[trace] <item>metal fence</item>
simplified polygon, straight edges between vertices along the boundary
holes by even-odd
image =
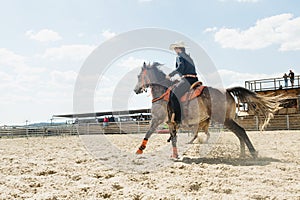
[[[55,126],[45,126],[41,127],[29,126],[0,126],[0,136],[1,138],[5,137],[9,138],[20,137],[27,137],[44,136],[42,137],[51,136],[57,136],[74,135],[78,134],[76,125],[59,125]]]
[[[88,123],[78,124],[77,126],[77,130],[79,134],[100,134],[98,133],[107,134],[116,134],[139,133],[143,133],[147,131],[149,127],[150,123],[150,121],[124,121],[122,122],[109,122],[106,126],[102,123]]]
[[[291,114],[289,115],[275,115],[273,119],[271,119],[269,124],[266,128],[266,130],[300,130],[300,114]],[[237,122],[247,130],[259,130],[259,124],[260,126],[259,119],[257,116],[248,116],[246,117],[239,117],[237,120]]]
[[[271,90],[284,89],[299,88],[300,86],[300,75],[296,75],[294,81],[294,86],[292,87],[289,79],[288,82],[288,86],[285,86],[285,82],[283,78],[275,78],[263,79],[257,80],[245,81],[245,88],[246,88],[253,91],[264,91]]]
[[[30,137],[35,137],[40,136],[44,137],[53,136],[60,136],[90,134],[129,134],[127,133],[133,134],[144,133],[148,130],[150,125],[150,121],[128,121],[126,122],[109,122],[108,126],[105,126],[101,123],[94,123],[72,124],[67,125],[45,126],[41,127],[27,126],[0,126],[0,138]],[[273,119],[271,119],[270,123],[266,130],[300,130],[300,114],[293,114],[289,115],[275,115]],[[247,130],[259,130],[259,118],[256,116],[248,116],[244,117],[238,117],[237,122]],[[209,130],[212,132],[225,130],[223,125],[217,124],[211,124]],[[187,129],[181,129],[180,132],[191,132],[191,130]]]

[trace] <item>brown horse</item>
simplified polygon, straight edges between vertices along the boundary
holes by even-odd
[[[190,142],[192,143],[197,137],[199,131],[202,130],[207,134],[207,140],[209,137],[208,129],[210,121],[212,121],[223,124],[237,136],[240,142],[240,156],[245,157],[245,144],[246,144],[252,156],[256,158],[258,154],[245,131],[242,127],[235,122],[236,112],[236,103],[234,98],[240,99],[240,101],[248,104],[248,109],[253,111],[258,116],[263,116],[264,118],[261,128],[262,130],[268,124],[274,113],[280,108],[279,97],[264,97],[242,87],[235,87],[224,90],[218,89],[211,87],[205,87],[201,95],[189,101],[183,102],[184,117],[180,126],[192,128],[195,137]],[[168,87],[173,83],[165,78],[166,74],[159,69],[159,63],[155,63],[146,65],[144,62],[141,72],[138,76],[138,82],[134,90],[136,94],[142,93],[147,87],[151,87],[152,97],[158,101],[153,101],[151,112],[152,117],[149,130],[147,132],[141,145],[136,153],[138,154],[142,154],[151,135],[161,123],[168,121],[170,134],[170,139],[167,141],[172,141],[173,151],[172,158],[178,158],[177,145],[177,132],[179,125],[174,122],[170,122],[171,114],[168,107],[168,103],[163,97]]]

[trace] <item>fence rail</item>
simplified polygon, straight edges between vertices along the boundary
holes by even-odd
[[[0,126],[0,137],[6,137],[10,138],[19,137],[23,137],[48,136],[56,136],[61,135],[59,136],[70,135],[76,135],[77,133],[77,129],[75,125],[58,125],[56,126],[45,126],[41,127],[27,126]]]
[[[300,130],[300,114],[291,114],[289,115],[275,115],[273,119],[271,119],[269,124],[266,128],[266,130]],[[259,130],[259,120],[257,116],[248,116],[244,117],[239,117],[237,120],[237,122],[247,130]]]
[[[294,86],[292,87],[290,82],[290,78],[288,81],[288,86],[285,86],[285,83],[284,78],[277,78],[263,79],[257,80],[245,81],[245,88],[246,88],[253,91],[266,91],[271,90],[284,89],[299,88],[300,86],[300,75],[296,75],[294,81]]]
[[[104,127],[101,123],[96,123],[74,124],[68,125],[46,126],[42,127],[20,126],[19,127],[13,126],[0,126],[0,138],[30,137],[43,136],[41,137],[54,136],[79,135],[86,134],[123,134],[132,133],[130,134],[144,133],[148,130],[150,125],[150,121],[131,121],[127,122],[110,122],[108,126]],[[291,114],[289,115],[277,115],[270,121],[270,125],[265,130],[300,130],[300,114]],[[259,130],[259,121],[258,117],[254,116],[246,116],[237,118],[237,122],[247,130]],[[216,124],[210,126],[210,130],[211,132],[223,130],[223,126]],[[191,132],[187,128],[180,131],[183,132]]]

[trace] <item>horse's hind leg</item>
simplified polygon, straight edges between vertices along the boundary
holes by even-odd
[[[240,158],[244,158],[245,156],[245,143],[243,139],[239,139],[240,143]]]
[[[210,139],[209,126],[209,120],[205,125],[203,129],[206,135],[206,141],[205,139],[204,143],[207,144],[209,139]]]
[[[208,119],[202,122],[201,123],[200,125],[202,126],[198,128],[200,128],[205,132],[206,136],[206,138],[203,142],[204,144],[208,143],[208,141],[210,138],[209,128],[210,120]]]
[[[190,144],[191,144],[197,139],[198,135],[199,127],[197,126],[193,126],[192,129],[193,134],[193,138],[187,143]]]
[[[225,121],[224,125],[230,130],[239,138],[240,142],[241,156],[244,157],[245,155],[245,142],[251,154],[254,158],[256,158],[258,154],[251,142],[248,136],[243,128],[237,124],[234,120],[230,119]]]
[[[206,136],[206,138],[204,142],[202,143],[207,143],[210,137],[209,128],[209,122],[210,122],[208,118],[207,120],[206,120],[202,122],[197,126],[193,127],[193,130],[194,136],[190,142],[187,144],[191,144],[197,139],[198,135],[198,132],[202,130],[205,132]]]

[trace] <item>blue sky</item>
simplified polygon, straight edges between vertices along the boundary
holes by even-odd
[[[297,73],[300,69],[300,2],[292,0],[198,0],[181,1],[173,0],[117,0],[107,1],[101,0],[81,1],[77,0],[69,1],[64,0],[44,1],[31,0],[25,1],[1,1],[0,13],[1,35],[0,52],[0,114],[0,125],[9,124],[24,124],[26,119],[32,122],[39,121],[48,121],[53,114],[72,113],[74,84],[81,66],[87,56],[104,41],[120,33],[144,27],[158,27],[177,31],[186,35],[203,47],[214,62],[223,80],[225,86],[243,85],[244,80],[280,76],[291,68]],[[158,58],[167,65],[173,67],[173,54],[163,55],[151,51],[146,53],[134,53],[121,58],[115,62],[111,71],[107,74],[106,85],[100,85],[95,93],[95,109],[99,111],[111,109],[110,103],[114,85],[107,83],[111,80],[118,82],[123,74],[116,76],[115,71],[121,67],[130,70],[144,60],[154,60]],[[148,107],[151,99],[147,93],[139,97],[132,95],[133,107]]]

